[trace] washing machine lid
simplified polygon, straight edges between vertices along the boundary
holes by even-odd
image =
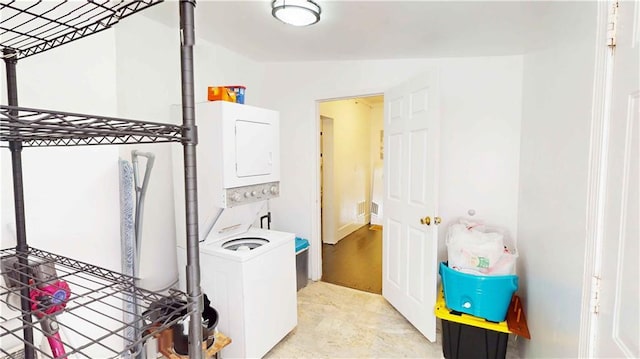
[[[257,202],[223,209],[206,238],[207,242],[215,241],[232,236],[239,235],[248,231],[249,227],[255,222],[257,221],[265,202]]]

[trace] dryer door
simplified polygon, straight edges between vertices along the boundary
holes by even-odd
[[[274,146],[272,133],[275,132],[271,123],[237,120],[235,124],[236,148],[236,176],[241,177],[248,177],[268,175],[272,173],[273,167]]]

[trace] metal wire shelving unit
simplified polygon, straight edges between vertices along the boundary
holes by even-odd
[[[164,124],[72,113],[48,111],[42,110],[0,105],[0,121],[3,125],[0,129],[0,141],[8,143],[6,148],[11,141],[22,141],[22,147],[61,146],[115,144],[121,144],[171,142],[183,142],[182,130],[181,126]]]
[[[26,264],[3,270],[3,274],[14,275],[16,279],[20,275],[28,275],[30,269],[37,265],[48,264],[55,266],[58,280],[64,280],[71,287],[71,294],[63,315],[56,321],[64,333],[71,333],[76,338],[73,344],[66,343],[66,354],[75,358],[91,358],[96,356],[114,358],[123,355],[129,348],[117,346],[125,340],[124,331],[133,326],[140,328],[141,335],[129,343],[129,347],[135,347],[163,329],[175,324],[185,316],[188,310],[185,295],[175,290],[166,295],[162,295],[135,287],[133,278],[83,262],[34,248],[30,248],[26,254],[18,252],[14,249],[0,250],[0,256],[25,260]],[[18,303],[22,299],[19,294],[23,289],[30,290],[36,287],[32,284],[15,283],[15,288],[0,284],[0,301],[13,310],[0,317],[1,323],[20,323],[22,314]],[[21,340],[24,324],[11,327],[3,327],[1,335]],[[27,343],[41,357],[51,357],[51,355],[34,344]],[[139,307],[139,311],[125,311],[123,303],[136,303]],[[33,330],[41,332],[40,319],[36,318],[32,325]],[[0,355],[10,357],[15,354],[6,349],[0,348]],[[132,321],[123,320],[125,312],[133,317]]]
[[[70,293],[60,321],[56,325],[80,338],[77,343],[64,342],[66,353],[62,358],[69,356],[90,358],[98,350],[105,357],[118,357],[133,350],[141,343],[181,320],[189,318],[189,351],[192,358],[202,358],[202,328],[200,322],[200,310],[203,305],[200,286],[197,213],[197,195],[195,147],[197,143],[193,92],[194,0],[180,0],[181,61],[183,122],[181,126],[158,123],[22,107],[18,106],[16,66],[18,60],[38,54],[110,28],[122,19],[163,1],[159,0],[36,1],[30,2],[11,0],[0,3],[0,45],[6,69],[8,105],[0,105],[0,147],[7,147],[11,152],[17,246],[0,250],[0,256],[6,263],[8,258],[13,265],[2,268],[2,275],[10,279],[0,282],[0,303],[11,309],[0,314],[0,339],[16,339],[24,344],[24,351],[18,355],[31,359],[37,357],[54,358],[34,344],[34,331],[44,331],[39,327],[42,321],[50,319],[47,314],[33,312],[31,294],[37,286],[31,276],[36,267],[48,266],[55,268],[56,278],[48,279],[65,281],[69,285]],[[22,150],[26,147],[35,147],[154,143],[177,142],[183,145],[187,234],[187,293],[172,291],[167,294],[154,293],[135,286],[136,279],[91,264],[34,248],[27,245],[22,170]],[[126,312],[134,321],[123,321],[123,303],[134,303],[141,308],[132,313]],[[137,335],[134,341],[121,345],[125,340],[124,331],[135,327]],[[17,354],[0,347],[0,357],[13,357]],[[87,318],[101,317],[98,323]]]

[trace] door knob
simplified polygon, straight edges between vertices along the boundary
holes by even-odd
[[[427,226],[431,224],[431,218],[428,216],[425,217],[420,219],[421,224],[426,224]]]
[[[439,225],[440,224],[442,220],[441,221],[441,217],[434,217],[434,221],[435,225]]]

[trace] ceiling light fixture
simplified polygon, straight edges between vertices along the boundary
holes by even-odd
[[[298,26],[308,26],[317,23],[320,19],[321,8],[318,4],[311,0],[272,0],[272,15],[277,19],[287,24]]]

